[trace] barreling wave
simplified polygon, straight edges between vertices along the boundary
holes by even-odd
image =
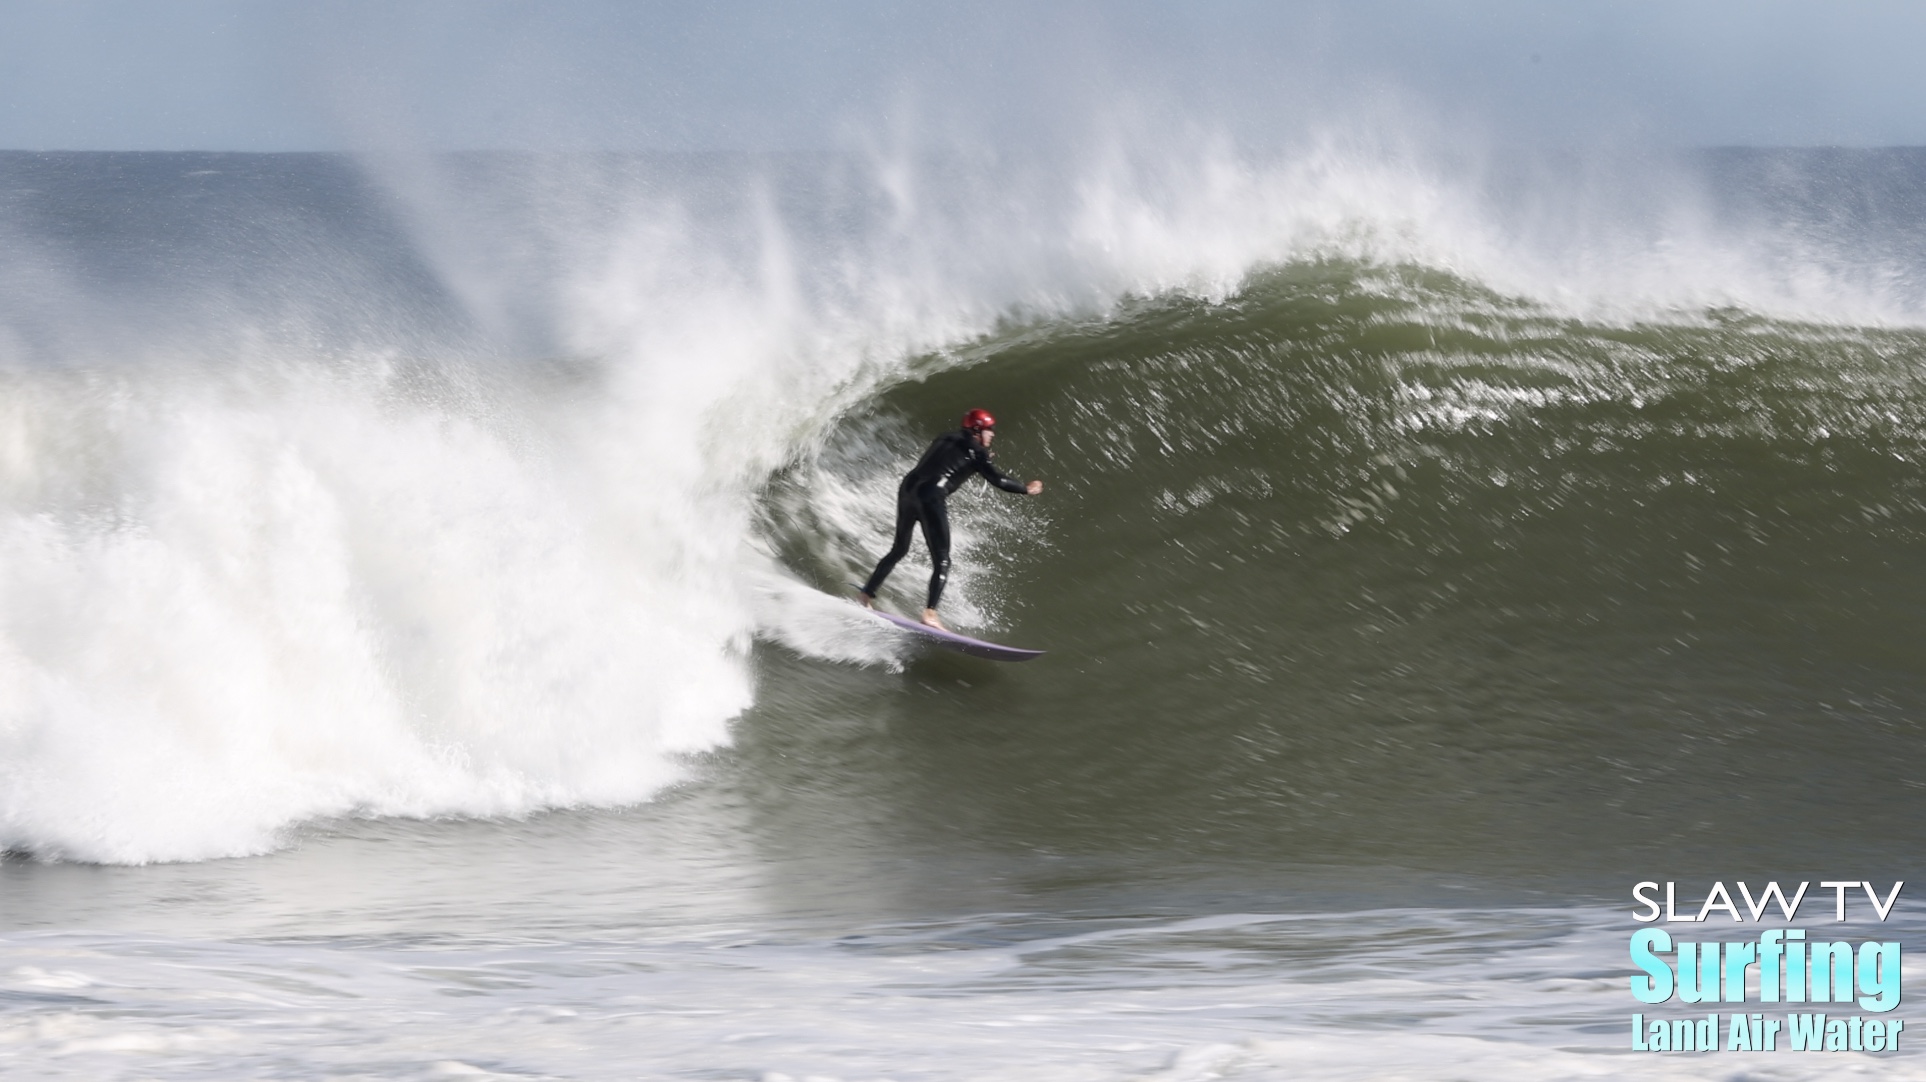
[[[997,410],[1005,464],[1052,486],[1038,502],[958,501],[962,557],[953,618],[1022,635],[1069,659],[1025,708],[1065,719],[1010,777],[1009,810],[1095,833],[1342,848],[1384,827],[1329,810],[1392,783],[1410,837],[1587,786],[1626,750],[1606,731],[1644,696],[1701,696],[1717,724],[1682,730],[1717,746],[1740,688],[1817,624],[1840,665],[1880,664],[1879,640],[1917,630],[1892,599],[1916,535],[1920,344],[1906,275],[1790,275],[1696,234],[1641,262],[1665,222],[1642,220],[1570,265],[1522,243],[1485,194],[1409,163],[1361,162],[1326,148],[1275,165],[1138,163],[1004,185],[845,162],[461,161],[353,189],[338,162],[137,155],[147,212],[181,215],[158,264],[30,185],[86,206],[87,180],[129,169],[127,160],[14,161],[5,282],[55,275],[4,325],[7,442],[0,446],[0,846],[49,858],[132,862],[260,853],[302,822],[338,815],[516,815],[551,806],[632,804],[687,776],[686,754],[727,743],[733,718],[867,687],[756,676],[754,639],[844,663],[902,665],[907,656],[828,595],[872,561],[901,465],[967,404]],[[111,319],[120,295],[185,314],[151,337]],[[1772,607],[1817,575],[1845,576],[1824,602]],[[301,194],[323,173],[346,218]],[[1125,795],[1153,783],[1169,794],[1156,815]],[[1684,637],[1707,668],[1659,664]],[[1914,686],[1900,679],[1877,693],[1902,711]],[[982,708],[966,694],[933,713]]]
[[[1770,868],[1798,853],[1842,859],[1837,833],[1812,808],[1874,824],[1861,860],[1890,861],[1871,841],[1925,811],[1913,751],[1926,693],[1910,650],[1926,631],[1926,398],[1926,332],[1777,320],[1728,308],[1640,321],[1589,321],[1432,267],[1316,257],[1257,270],[1225,298],[1147,297],[1100,319],[1034,323],[986,337],[883,395],[813,462],[772,486],[768,526],[798,572],[827,589],[861,572],[886,534],[887,486],[923,434],[946,427],[959,403],[995,408],[1005,469],[1052,485],[1042,500],[959,496],[965,617],[1009,639],[1052,649],[1049,671],[916,699],[919,723],[972,731],[993,717],[1010,744],[971,766],[991,835],[1052,851],[1146,846],[1301,861],[1373,859],[1414,867],[1639,874],[1687,855]],[[888,709],[854,689],[849,702],[788,704],[813,716]],[[897,605],[914,605],[914,573],[899,578]]]

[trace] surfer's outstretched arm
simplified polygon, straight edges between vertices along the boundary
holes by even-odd
[[[996,488],[1015,494],[1035,494],[1030,492],[1030,485],[1040,486],[1040,482],[1031,482],[1027,484],[1003,473],[995,467],[987,448],[979,445],[972,448],[972,458],[975,471]]]

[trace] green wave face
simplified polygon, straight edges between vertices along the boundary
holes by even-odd
[[[988,637],[1051,651],[1033,666],[999,668],[935,656],[893,675],[771,655],[741,749],[771,781],[796,788],[784,814],[847,817],[888,833],[1060,852],[1165,851],[1264,861],[1384,865],[1606,883],[1696,867],[1792,874],[1819,861],[1883,871],[1926,810],[1926,771],[1913,765],[1926,692],[1923,487],[1926,333],[1775,323],[1736,312],[1699,313],[1665,322],[1594,323],[1509,300],[1436,270],[1309,261],[1265,272],[1225,301],[1147,300],[1104,318],[1015,327],[886,392],[831,439],[827,472],[792,474],[770,492],[778,542],[793,569],[828,589],[865,573],[887,536],[830,527],[819,492],[833,473],[885,495],[904,462],[968,406],[997,412],[999,464],[1050,486],[1039,500],[1016,500],[975,484],[951,501],[964,530],[965,599]],[[897,605],[913,608],[922,577],[906,564],[891,584]]]

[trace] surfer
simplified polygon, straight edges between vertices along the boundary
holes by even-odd
[[[931,627],[943,629],[937,610],[950,568],[950,542],[946,498],[977,473],[998,488],[1011,493],[1037,495],[1043,489],[1041,480],[1019,482],[996,469],[989,449],[994,433],[995,419],[987,410],[973,409],[964,415],[961,429],[938,436],[899,485],[894,543],[859,591],[864,607],[873,607],[877,591],[909,549],[913,527],[920,523],[931,556],[932,570],[922,622]]]

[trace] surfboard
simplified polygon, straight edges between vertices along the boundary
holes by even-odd
[[[992,660],[1014,662],[1026,661],[1042,655],[1044,651],[1019,648],[988,642],[946,630],[934,628],[912,619],[875,609],[863,610],[902,629],[930,640],[934,645],[973,656]]]

